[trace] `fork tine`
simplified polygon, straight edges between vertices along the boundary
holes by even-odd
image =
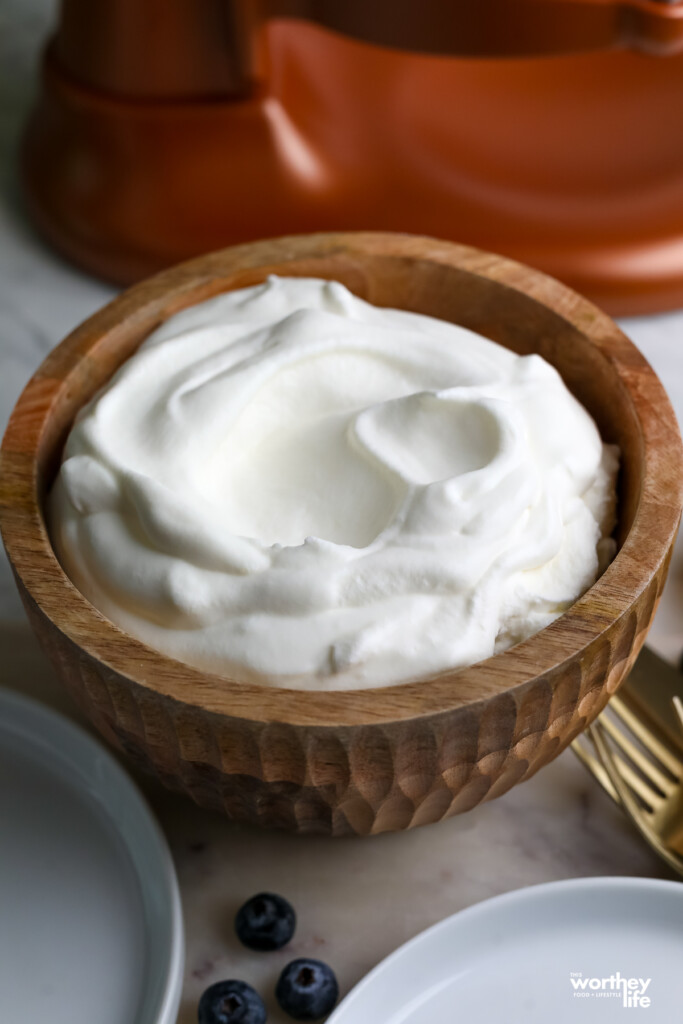
[[[593,725],[588,727],[586,731],[593,742],[600,758],[625,808],[629,814],[634,825],[649,845],[674,871],[683,876],[683,858],[665,846],[651,825],[647,814],[639,807],[635,798],[620,775],[613,754],[598,720]]]
[[[633,768],[630,763],[622,758],[618,753],[611,751],[614,763],[622,779],[630,789],[638,798],[644,806],[643,813],[654,813],[666,799],[654,791]]]
[[[676,789],[676,784],[657,767],[607,716],[603,715],[601,719],[601,724],[610,737],[620,749],[630,760],[650,784],[656,788],[663,797],[669,795]]]
[[[612,709],[648,751],[670,772],[674,779],[680,781],[683,774],[683,764],[640,719],[634,714],[620,697],[614,695],[609,702],[608,707]]]
[[[594,755],[593,756],[578,738],[571,743],[571,747],[573,751],[582,763],[596,779],[600,785],[616,804],[620,804],[621,802],[618,794],[609,776],[602,763]]]

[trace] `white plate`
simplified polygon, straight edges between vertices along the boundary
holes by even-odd
[[[683,1020],[683,884],[639,878],[594,878],[540,885],[512,892],[470,907],[427,930],[389,956],[352,990],[329,1020],[328,1024],[583,1024],[607,1024],[641,1019],[646,1024],[673,1024]],[[637,979],[630,993],[643,991],[650,1004],[625,1007],[621,979]]]
[[[134,785],[112,757],[90,736],[61,716],[36,703],[5,690],[0,690],[0,1023],[5,1024],[170,1024],[175,1023],[182,981],[183,937],[180,898],[173,864],[163,836]]]

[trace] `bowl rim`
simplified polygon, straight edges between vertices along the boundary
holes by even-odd
[[[683,495],[683,453],[676,418],[664,388],[648,362],[610,317],[563,284],[523,264],[463,245],[419,236],[374,232],[341,232],[288,236],[230,247],[177,265],[126,290],[80,325],[45,358],[17,401],[0,448],[0,529],[23,599],[34,606],[86,657],[99,662],[116,675],[172,701],[223,717],[298,726],[342,728],[404,721],[466,708],[529,684],[588,648],[629,609],[670,554],[680,518]],[[303,690],[239,682],[189,666],[149,647],[108,620],[73,585],[56,558],[47,533],[39,490],[38,455],[55,403],[69,385],[87,373],[92,352],[105,337],[115,343],[122,325],[145,324],[145,333],[176,311],[226,289],[243,287],[239,275],[274,272],[274,266],[342,257],[351,261],[385,258],[426,261],[456,268],[517,291],[548,308],[589,339],[609,361],[630,397],[641,433],[642,485],[631,527],[614,560],[590,589],[550,625],[513,647],[476,664],[388,686],[349,690]],[[228,287],[215,287],[227,277],[235,278]]]

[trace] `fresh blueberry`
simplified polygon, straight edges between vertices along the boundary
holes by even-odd
[[[198,1006],[198,1024],[265,1024],[267,1017],[265,1006],[260,996],[250,985],[238,980],[227,980],[213,984],[203,993]]]
[[[313,959],[301,958],[293,961],[284,968],[276,986],[276,998],[281,1008],[294,1019],[305,1021],[315,1021],[329,1014],[337,1002],[339,991],[337,980],[331,968],[324,963]]]
[[[290,903],[281,896],[270,893],[260,893],[248,900],[239,910],[235,919],[235,927],[238,938],[246,946],[254,950],[263,951],[278,950],[288,943],[293,936],[296,924],[296,915]]]

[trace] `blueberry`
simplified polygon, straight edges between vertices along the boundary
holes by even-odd
[[[288,943],[293,936],[296,924],[296,915],[290,903],[279,895],[268,893],[260,893],[248,900],[239,910],[235,919],[235,927],[238,938],[246,946],[257,951],[270,951],[279,949]]]
[[[213,984],[203,993],[198,1006],[198,1024],[265,1024],[267,1017],[266,1009],[261,998],[253,988],[244,982],[236,980],[227,980]]]
[[[313,959],[301,958],[293,961],[284,968],[277,983],[275,994],[280,1007],[295,1020],[315,1021],[329,1014],[337,1002],[339,991],[337,980],[331,968],[324,963]]]

